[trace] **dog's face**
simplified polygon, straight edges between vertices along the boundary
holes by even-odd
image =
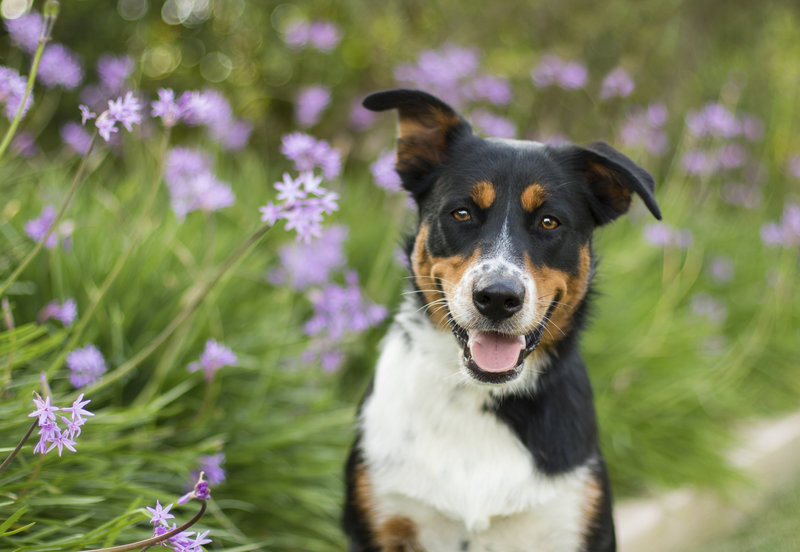
[[[653,195],[653,179],[625,156],[605,144],[554,147],[528,141],[483,139],[473,134],[468,123],[443,102],[421,91],[396,90],[372,94],[364,102],[372,110],[398,109],[400,117],[396,167],[406,189],[411,192],[419,207],[420,223],[410,256],[415,286],[423,296],[429,317],[437,324],[450,331],[463,348],[462,370],[479,383],[499,384],[515,380],[522,372],[525,358],[537,348],[548,349],[569,332],[574,313],[587,294],[592,268],[590,242],[593,229],[628,211],[633,193],[640,195],[655,217],[661,217]]]

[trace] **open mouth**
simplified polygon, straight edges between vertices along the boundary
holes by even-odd
[[[550,305],[540,324],[532,331],[523,335],[514,335],[493,331],[470,329],[466,329],[451,321],[451,328],[458,341],[464,346],[463,352],[465,365],[475,379],[487,383],[503,383],[513,380],[521,373],[524,361],[528,354],[534,351],[540,343],[545,325],[558,301],[553,301]]]

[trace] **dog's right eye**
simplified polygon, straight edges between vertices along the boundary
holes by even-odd
[[[453,211],[452,210],[451,214],[457,221],[461,222],[465,222],[471,220],[471,216],[470,212],[466,209],[457,209]]]

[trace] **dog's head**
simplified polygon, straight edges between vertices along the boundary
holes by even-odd
[[[529,141],[484,139],[473,134],[470,125],[448,105],[432,95],[416,90],[390,90],[369,95],[363,105],[374,111],[398,109],[399,117],[396,170],[419,207],[419,228],[409,255],[414,282],[423,297],[430,319],[453,334],[463,347],[463,370],[478,382],[503,383],[516,379],[522,371],[524,358],[537,348],[548,349],[570,332],[573,316],[586,297],[592,270],[590,242],[594,228],[609,222],[628,211],[634,193],[639,195],[654,216],[661,219],[653,193],[654,181],[647,172],[607,144],[551,146]]]

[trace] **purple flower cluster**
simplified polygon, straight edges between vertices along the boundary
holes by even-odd
[[[709,266],[709,272],[713,281],[720,285],[731,281],[734,277],[735,269],[733,260],[726,256],[719,255],[712,259]]]
[[[51,318],[58,320],[66,327],[71,326],[77,316],[77,306],[74,299],[68,298],[62,304],[57,301],[52,301],[45,306],[39,314],[37,319],[40,324]]]
[[[84,395],[80,394],[70,407],[60,408],[51,404],[49,395],[43,400],[39,394],[35,393],[36,397],[33,401],[36,409],[27,416],[37,418],[40,438],[33,452],[44,454],[56,448],[60,457],[64,448],[74,452],[75,439],[81,434],[81,426],[85,424],[85,417],[95,415],[84,408],[91,400],[83,400]],[[69,413],[71,417],[59,416],[64,427],[60,426],[56,417],[55,411]]]
[[[295,169],[301,172],[296,178],[284,172],[282,181],[275,183],[275,189],[279,192],[277,198],[281,203],[269,202],[259,209],[262,214],[261,220],[271,225],[282,219],[287,230],[296,230],[297,239],[307,243],[321,235],[323,215],[332,213],[338,209],[338,194],[322,187],[322,177],[315,175],[314,170],[320,168],[326,178],[335,178],[341,170],[340,154],[326,142],[316,140],[310,136],[299,132],[283,136],[281,151],[286,157],[294,162]]]
[[[4,113],[9,121],[12,121],[17,112],[25,94],[26,86],[26,78],[19,75],[17,71],[0,65],[0,103],[4,104]],[[27,99],[23,112],[23,117],[33,104],[33,95],[31,94]]]
[[[738,114],[718,103],[708,103],[701,110],[690,112],[686,117],[686,123],[689,133],[697,140],[705,140],[705,146],[691,149],[686,151],[682,160],[684,170],[689,174],[704,175],[719,173],[727,174],[735,170],[745,168],[750,162],[748,151],[744,144],[734,140],[743,139],[748,142],[755,142],[763,138],[764,128],[763,122],[757,116],[746,114]]]
[[[38,242],[43,240],[54,223],[57,213],[55,207],[48,205],[43,208],[39,217],[27,221],[24,227],[26,234],[33,240]],[[44,244],[45,249],[54,249],[61,241],[63,249],[68,250],[71,248],[71,236],[73,229],[72,224],[65,221],[48,236]]]
[[[391,192],[398,192],[402,190],[402,182],[395,169],[395,159],[396,155],[392,150],[381,154],[377,160],[371,164],[370,169],[375,182],[379,186],[384,189]]]
[[[280,265],[269,273],[270,282],[277,285],[288,285],[296,291],[303,291],[313,286],[319,286],[330,280],[332,272],[343,268],[346,264],[343,246],[347,236],[347,230],[345,226],[335,225],[324,229],[318,238],[307,243],[297,242],[283,246],[279,251]]]
[[[340,43],[342,36],[342,30],[335,24],[326,20],[301,21],[293,22],[286,30],[284,40],[288,47],[292,49],[299,50],[311,47],[323,52],[328,52],[334,49]]]
[[[532,71],[531,76],[535,86],[539,87],[558,86],[566,90],[575,90],[583,88],[587,84],[588,78],[588,72],[584,64],[574,61],[565,61],[553,54],[545,54],[541,59],[539,63]]]
[[[457,108],[464,108],[467,104],[475,102],[487,102],[496,106],[504,106],[511,102],[512,94],[511,86],[506,79],[480,71],[480,55],[477,49],[460,47],[453,44],[447,44],[439,50],[426,50],[420,54],[415,64],[400,64],[394,71],[395,78],[402,83],[418,88],[424,89],[437,96]]]
[[[218,180],[211,169],[211,157],[199,150],[177,147],[169,151],[165,171],[165,178],[169,191],[172,209],[181,220],[190,212],[197,210],[208,212],[215,211],[234,204],[235,197],[229,185]]]
[[[509,119],[495,114],[487,110],[479,108],[472,111],[470,119],[474,126],[484,135],[501,138],[515,138],[517,134],[516,125]]]
[[[88,120],[96,118],[95,124],[99,134],[107,143],[110,139],[112,133],[116,133],[119,131],[115,124],[120,123],[128,132],[132,131],[132,125],[141,123],[141,105],[132,92],[127,92],[124,97],[120,97],[115,100],[108,100],[108,108],[98,116],[90,110],[87,106],[83,105],[79,106],[82,117],[82,124],[85,125]]]
[[[189,372],[194,372],[199,370],[203,370],[206,380],[211,382],[217,370],[225,366],[234,366],[237,362],[237,358],[231,349],[225,346],[213,339],[210,339],[206,342],[204,350],[200,357],[199,361],[192,362],[187,367]]]
[[[324,111],[330,103],[331,99],[331,94],[329,89],[320,85],[314,85],[302,89],[297,97],[295,107],[295,114],[297,122],[301,127],[306,128],[313,126],[318,123]]]
[[[70,371],[69,380],[75,388],[83,387],[97,381],[107,370],[105,360],[99,350],[93,344],[89,344],[84,347],[71,351],[66,358],[66,364]]]
[[[68,90],[76,89],[81,83],[83,79],[83,71],[78,57],[66,47],[61,44],[54,43],[47,46],[42,55],[37,76],[38,80],[47,87],[51,87],[60,86]]]
[[[667,121],[668,113],[665,105],[659,102],[651,104],[644,108],[638,107],[631,110],[627,113],[627,119],[620,132],[620,138],[623,145],[630,147],[643,147],[653,155],[661,155],[665,153],[668,147],[668,140],[667,135],[663,128]]]
[[[4,20],[5,25],[9,33],[12,43],[24,51],[29,54],[33,54],[37,48],[42,30],[43,21],[42,16],[37,12],[31,11],[15,19],[8,19]]]
[[[634,91],[635,84],[630,74],[621,67],[617,67],[607,74],[602,83],[599,95],[601,99],[607,99],[615,97],[626,98]]]
[[[22,131],[17,134],[12,141],[11,146],[13,151],[17,154],[29,158],[34,156],[39,151],[35,143],[33,134],[29,131]]]
[[[87,153],[91,144],[91,135],[79,124],[75,122],[67,122],[61,127],[60,132],[61,137],[65,144],[74,152],[82,156]]]
[[[800,155],[793,155],[788,158],[786,166],[788,172],[794,179],[800,180]]]
[[[796,204],[788,204],[785,208],[781,219],[777,222],[765,224],[761,229],[761,236],[763,241],[766,245],[773,246],[792,247],[800,245],[800,205]]]
[[[657,223],[651,223],[646,226],[643,231],[643,236],[646,242],[659,247],[676,247],[680,249],[685,249],[692,245],[693,241],[693,234],[687,229],[675,229],[662,221]]]
[[[183,531],[178,533],[159,543],[163,546],[170,548],[176,552],[202,552],[202,546],[211,543],[211,539],[206,538],[210,530],[203,531],[205,532]],[[147,512],[151,515],[150,522],[153,526],[153,536],[161,536],[177,528],[177,524],[173,522],[170,527],[168,520],[176,518],[170,511],[174,504],[170,504],[164,507],[157,500],[155,508],[150,507],[146,507]],[[178,504],[182,503],[179,499]]]
[[[103,96],[107,97],[117,95],[123,91],[126,82],[134,70],[135,65],[133,60],[128,55],[116,56],[109,54],[100,55],[97,65],[97,72],[100,79],[100,86]]]
[[[342,286],[334,283],[329,283],[320,289],[312,291],[310,295],[315,313],[304,325],[304,332],[315,339],[302,358],[308,363],[318,359],[325,371],[335,371],[344,360],[344,354],[341,348],[342,342],[349,334],[360,332],[384,320],[387,315],[387,309],[383,306],[375,304],[363,296],[356,273],[351,271],[346,276],[346,285]]]
[[[211,138],[225,149],[236,151],[242,149],[248,141],[253,127],[249,122],[234,118],[231,106],[219,92],[211,89],[200,91],[185,91],[177,100],[173,89],[162,89],[158,91],[159,99],[151,103],[152,117],[160,117],[165,126],[171,127],[181,121],[193,126],[205,126]]]

